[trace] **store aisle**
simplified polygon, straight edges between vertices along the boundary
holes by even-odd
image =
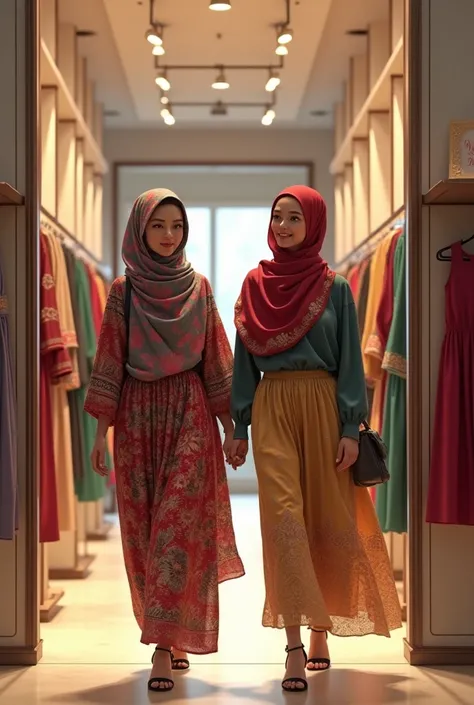
[[[118,526],[114,528],[108,541],[90,545],[90,550],[98,554],[87,581],[67,582],[63,608],[52,623],[43,625],[44,657],[37,669],[0,669],[0,699],[9,705],[88,704],[138,705],[161,700],[179,705],[190,700],[199,705],[252,705],[257,703],[277,705],[286,701],[280,689],[285,642],[283,633],[263,629],[260,625],[263,594],[257,502],[255,496],[233,498],[233,506],[238,544],[247,572],[246,578],[223,585],[221,589],[221,634],[219,655],[193,658],[191,673],[177,677],[176,689],[170,694],[147,696],[146,685],[152,648],[139,644],[139,633],[130,610],[128,588],[123,567]],[[310,694],[294,696],[300,701],[349,705],[377,705],[381,703],[428,703],[433,696],[443,694],[444,705],[469,703],[468,689],[474,684],[474,671],[458,669],[460,676],[439,672],[410,669],[402,658],[402,632],[389,640],[373,637],[362,639],[331,639],[331,652],[335,667],[330,673],[310,676]],[[455,693],[457,697],[451,701],[449,693]]]

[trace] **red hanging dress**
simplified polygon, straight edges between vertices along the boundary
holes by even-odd
[[[474,256],[463,251],[462,243],[458,242],[451,247],[452,259],[450,276],[445,288],[445,335],[441,353],[432,448],[426,521],[430,523],[462,525],[474,525]]]

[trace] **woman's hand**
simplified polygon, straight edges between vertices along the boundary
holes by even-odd
[[[343,437],[340,441],[337,454],[336,462],[338,471],[343,471],[348,469],[353,466],[357,459],[359,454],[359,444],[357,440],[351,438]]]
[[[101,435],[97,435],[95,441],[91,456],[91,461],[93,469],[96,473],[103,477],[107,476],[109,470],[105,464],[105,458],[106,442],[105,437]]]
[[[244,440],[236,440],[232,439],[226,456],[226,460],[233,468],[235,470],[244,464],[248,453],[248,441]]]

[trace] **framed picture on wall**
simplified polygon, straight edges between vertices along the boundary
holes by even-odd
[[[452,121],[450,124],[450,145],[449,176],[450,179],[474,179],[474,120],[470,121]]]

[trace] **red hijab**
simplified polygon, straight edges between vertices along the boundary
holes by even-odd
[[[325,202],[318,192],[306,186],[293,186],[281,192],[274,201],[271,212],[282,197],[291,196],[299,202],[304,215],[306,227],[306,237],[298,250],[291,251],[278,246],[270,223],[268,234],[268,244],[274,256],[272,260],[262,260],[256,269],[250,271],[244,282],[241,293],[235,307],[235,325],[245,347],[253,354],[260,356],[271,356],[294,347],[310,330],[325,310],[335,275],[320,254],[326,232],[327,215]]]

